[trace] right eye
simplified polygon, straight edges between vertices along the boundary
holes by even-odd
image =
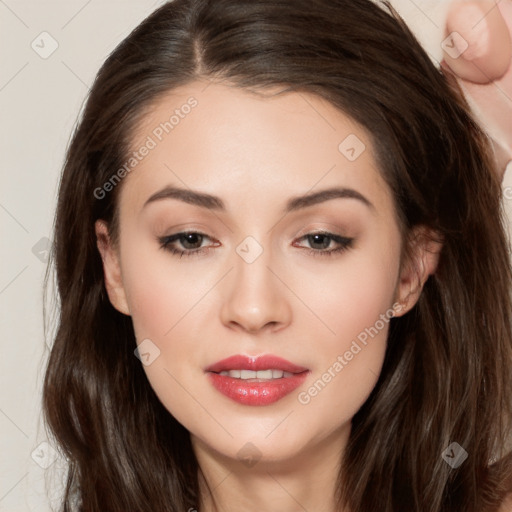
[[[212,247],[201,247],[202,243],[205,240],[210,238],[205,234],[193,231],[186,232],[181,232],[171,235],[158,238],[161,248],[171,252],[173,255],[186,256],[190,256],[202,254],[208,251]],[[176,247],[177,243],[181,244],[182,249]]]

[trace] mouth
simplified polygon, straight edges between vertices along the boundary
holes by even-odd
[[[255,357],[240,355],[235,355],[211,365],[205,369],[211,383],[216,390],[237,403],[255,406],[268,405],[282,399],[303,383],[309,373],[308,369],[276,356],[270,355]]]
[[[259,371],[240,369],[234,370],[225,370],[217,373],[220,375],[243,380],[252,381],[262,381],[293,377],[294,373],[277,369],[259,370]]]

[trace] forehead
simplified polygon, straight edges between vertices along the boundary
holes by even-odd
[[[124,180],[121,202],[129,202],[133,208],[141,208],[146,198],[166,184],[199,190],[229,198],[254,197],[259,190],[262,199],[299,195],[315,189],[342,185],[372,196],[374,203],[382,203],[381,208],[390,208],[392,201],[389,190],[381,175],[369,135],[365,129],[326,100],[314,94],[303,92],[288,92],[276,95],[282,88],[266,89],[263,95],[226,84],[197,81],[175,89],[158,99],[145,114],[131,137],[131,150],[140,153],[143,147],[148,147]],[[240,200],[240,205],[247,207],[246,203]]]

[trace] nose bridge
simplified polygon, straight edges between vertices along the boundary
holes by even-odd
[[[235,267],[228,285],[229,289],[223,299],[221,315],[223,323],[232,326],[236,324],[248,331],[256,331],[268,325],[277,326],[290,322],[291,313],[285,288],[270,269],[274,266],[270,249],[262,245],[253,236],[248,236],[237,246],[233,260]]]

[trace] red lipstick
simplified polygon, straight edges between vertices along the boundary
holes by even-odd
[[[294,364],[289,361],[273,355],[253,356],[236,355],[217,362],[205,369],[213,386],[220,392],[229,398],[241,404],[257,406],[270,404],[279,400],[290,393],[304,382],[309,371],[308,369]]]

